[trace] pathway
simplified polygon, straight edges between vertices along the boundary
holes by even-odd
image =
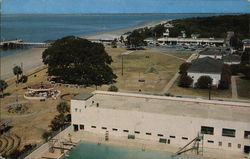
[[[231,83],[232,95],[232,99],[238,99],[237,89],[236,80],[236,78],[239,76],[231,76]]]
[[[173,86],[174,82],[176,81],[179,76],[179,72],[177,72],[173,77],[164,88],[161,92],[162,94],[167,93],[169,89]],[[187,62],[191,62],[191,60],[192,60],[194,56],[196,56],[195,52],[194,54],[193,54],[187,59],[185,59],[177,57],[179,59],[183,60]],[[167,55],[169,54],[164,54]],[[173,56],[172,54],[171,56]]]

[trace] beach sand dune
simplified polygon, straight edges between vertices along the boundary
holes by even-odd
[[[26,51],[13,55],[4,57],[0,59],[0,68],[1,66],[0,79],[4,80],[10,78],[14,76],[13,73],[13,67],[17,65],[21,66],[21,62],[22,63],[24,72],[31,70],[43,65],[42,58],[42,52],[46,49],[44,48],[33,48]]]

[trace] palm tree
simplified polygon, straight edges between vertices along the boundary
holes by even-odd
[[[70,109],[69,105],[65,102],[60,102],[57,106],[57,111],[61,114],[67,113],[71,110]]]
[[[4,91],[8,86],[8,85],[4,80],[0,80],[0,91],[2,92],[2,96],[4,96]]]
[[[14,76],[15,74],[17,77],[17,83],[19,83],[19,75],[21,75],[23,71],[22,70],[20,66],[15,66],[13,69]]]

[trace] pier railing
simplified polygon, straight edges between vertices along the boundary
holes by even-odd
[[[43,48],[49,47],[51,45],[50,43],[34,42],[24,42],[20,39],[15,39],[17,40],[4,41],[0,42],[0,48],[18,48],[31,46]]]

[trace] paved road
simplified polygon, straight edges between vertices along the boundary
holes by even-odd
[[[232,95],[232,99],[238,99],[237,89],[236,80],[237,76],[231,76],[231,81]]]

